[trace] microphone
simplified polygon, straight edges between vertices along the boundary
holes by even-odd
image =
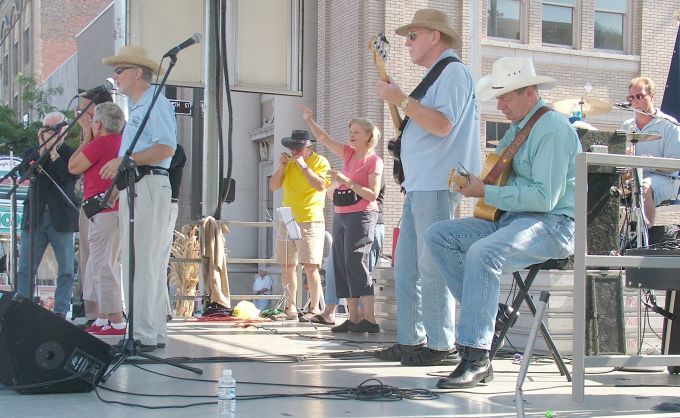
[[[627,109],[631,107],[631,103],[629,102],[617,102],[613,104],[615,105],[613,106],[625,109]]]
[[[88,90],[77,95],[79,97],[84,97],[106,92],[108,93],[112,93],[114,89],[115,84],[113,78],[107,78],[104,83],[104,84]]]
[[[166,54],[163,55],[163,58],[173,56],[177,54],[182,50],[195,44],[201,42],[201,33],[194,33],[192,37],[186,40],[185,41],[169,50]]]
[[[52,131],[57,132],[61,130],[61,128],[65,127],[65,126],[69,125],[69,122],[65,121],[63,121],[61,122],[56,124],[45,130],[48,131]]]

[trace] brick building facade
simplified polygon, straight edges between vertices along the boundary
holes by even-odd
[[[391,43],[387,72],[406,91],[410,91],[420,80],[424,70],[411,63],[402,38],[394,34],[395,28],[410,22],[415,11],[421,8],[435,8],[447,12],[452,25],[462,36],[464,44],[458,54],[465,63],[471,64],[473,54],[478,54],[481,64],[477,79],[490,72],[492,62],[503,56],[532,56],[538,73],[555,77],[559,81],[556,88],[542,94],[548,102],[586,96],[585,84],[593,86],[588,96],[612,102],[624,101],[629,79],[639,75],[650,76],[657,84],[657,107],[661,102],[678,25],[672,14],[680,7],[680,0],[620,0],[615,2],[598,0],[570,0],[552,1],[530,0],[479,0],[479,28],[471,26],[470,0],[435,1],[413,0],[405,2],[392,0],[357,2],[350,0],[335,0],[318,2],[317,116],[319,121],[334,137],[346,138],[347,120],[355,116],[367,116],[381,127],[385,140],[395,136],[388,109],[376,94],[377,72],[367,46],[368,40],[379,32],[384,32]],[[391,229],[399,223],[402,200],[398,187],[391,179],[392,160],[387,151],[386,141],[381,141],[376,152],[385,159],[388,190],[385,204],[386,250],[391,246]],[[492,143],[498,127],[506,122],[493,101],[480,103],[482,139],[480,146],[483,152],[490,152],[486,142]],[[605,115],[588,118],[589,122],[601,130],[614,130],[633,114],[616,109]],[[495,33],[489,27],[490,9],[496,6],[497,17],[508,29],[513,39],[505,39],[506,33]],[[464,201],[457,211],[457,216],[470,216],[471,202]],[[480,45],[471,44],[475,30],[479,30]],[[341,166],[341,160],[330,160],[334,167]],[[487,138],[487,126],[494,129]],[[328,207],[328,220],[333,208]]]
[[[21,92],[14,79],[18,73],[29,75],[42,82],[71,56],[76,52],[76,35],[109,5],[112,0],[0,0],[0,48],[2,81],[0,79],[0,103],[13,107],[19,116],[27,112],[26,104],[21,102]]]

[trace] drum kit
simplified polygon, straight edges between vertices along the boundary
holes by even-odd
[[[632,246],[639,247],[648,245],[648,232],[649,223],[644,214],[644,204],[642,190],[642,168],[628,168],[622,174],[622,185],[621,190],[630,197],[629,201],[630,205],[626,207],[626,221],[624,225],[627,229],[622,236],[621,251]],[[607,101],[593,97],[583,96],[584,97],[566,99],[554,102],[552,106],[555,110],[568,116],[575,128],[596,129],[585,121],[586,117],[603,115],[612,111],[614,107],[625,111],[640,112],[631,108],[629,103],[617,103],[613,105]],[[635,147],[640,142],[655,141],[660,139],[660,135],[646,133],[626,132],[627,152],[635,156]]]

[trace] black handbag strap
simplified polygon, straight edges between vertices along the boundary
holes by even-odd
[[[438,78],[447,65],[452,62],[462,62],[456,56],[447,56],[436,63],[434,66],[409,95],[412,99],[418,100],[422,99],[430,88]],[[400,129],[400,136],[404,129],[409,118],[407,115],[402,122]]]

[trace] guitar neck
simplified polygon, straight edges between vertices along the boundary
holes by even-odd
[[[403,120],[400,115],[397,106],[392,104],[388,104],[388,106],[393,124],[395,128],[399,133],[401,126]],[[378,71],[379,77],[383,82],[389,83],[389,79],[387,73],[385,69],[384,61],[380,59],[375,59]]]
[[[399,133],[403,119],[401,117],[398,110],[397,106],[393,104],[388,104],[388,107],[392,121],[396,131]],[[380,79],[385,82],[389,84],[389,79],[383,65],[378,66],[379,75]]]

